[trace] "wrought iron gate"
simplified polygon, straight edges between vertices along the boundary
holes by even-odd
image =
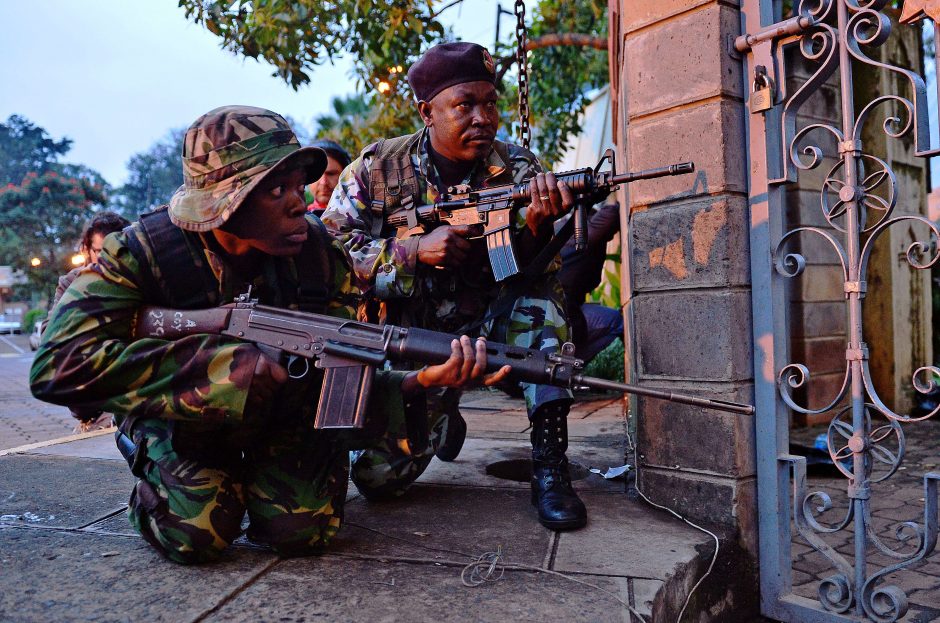
[[[872,383],[861,307],[868,288],[866,277],[874,244],[884,232],[900,223],[920,223],[928,237],[907,247],[906,260],[915,269],[926,269],[938,261],[939,228],[922,216],[899,213],[897,179],[887,161],[873,155],[862,142],[862,128],[868,121],[879,121],[890,140],[912,135],[917,156],[930,156],[940,152],[929,148],[926,90],[923,80],[913,72],[877,61],[867,53],[886,42],[893,27],[884,10],[888,0],[797,0],[793,18],[781,19],[779,0],[742,0],[742,34],[732,45],[744,58],[750,110],[746,121],[750,159],[751,259],[753,298],[761,591],[762,614],[785,621],[898,621],[907,611],[907,597],[903,588],[886,584],[885,576],[923,559],[935,549],[938,529],[937,485],[940,473],[924,474],[924,519],[899,523],[891,541],[872,530],[872,485],[891,477],[903,462],[905,449],[903,426],[935,415],[940,409],[918,418],[893,412],[880,398]],[[786,282],[804,272],[807,260],[791,246],[803,236],[817,236],[835,251],[841,266],[847,321],[845,377],[837,396],[820,409],[798,403],[793,392],[809,382],[810,368],[790,359]],[[846,480],[847,511],[832,522],[822,518],[834,506],[828,493],[807,489],[805,458],[788,454],[790,413],[832,414],[827,436],[828,453]],[[820,167],[824,156],[818,132],[835,138],[837,164],[827,172],[818,204],[829,227],[786,227],[783,190],[802,172]],[[818,584],[818,600],[799,597],[792,591],[791,523],[802,538],[827,559],[833,572]],[[803,104],[838,70],[841,123],[810,123],[798,128],[797,114]],[[853,96],[853,70],[896,72],[910,84],[910,96],[878,94],[858,107]],[[784,49],[796,45],[815,71],[802,87],[788,94]],[[826,542],[827,534],[852,530],[854,554],[845,556]],[[936,367],[917,368],[912,379],[915,391],[926,393],[940,373]],[[874,570],[868,555],[877,550],[895,563]]]

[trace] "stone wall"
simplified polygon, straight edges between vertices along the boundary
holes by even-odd
[[[615,128],[619,167],[637,170],[688,160],[696,162],[696,174],[636,183],[620,192],[629,222],[624,244],[623,299],[634,330],[630,347],[633,380],[646,385],[746,402],[752,399],[752,367],[745,139],[741,63],[728,53],[728,40],[741,30],[736,1],[621,0],[611,2],[610,46]],[[721,529],[756,556],[754,418],[659,401],[637,399],[638,485],[652,500]]]

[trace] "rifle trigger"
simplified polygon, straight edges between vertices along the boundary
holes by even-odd
[[[290,378],[295,379],[300,379],[306,376],[309,371],[309,362],[307,358],[301,357],[294,355],[290,355],[287,366],[287,370]],[[295,373],[294,369],[298,360],[302,361],[304,364],[304,368],[300,374]]]

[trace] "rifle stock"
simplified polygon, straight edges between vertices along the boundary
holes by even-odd
[[[388,360],[440,364],[450,358],[453,335],[423,329],[374,324],[260,305],[243,295],[233,305],[207,310],[178,310],[143,306],[134,321],[134,336],[173,340],[196,334],[217,334],[230,336],[301,358],[326,372],[315,424],[316,428],[363,429],[366,425],[365,414],[375,368]],[[493,342],[487,342],[487,371],[495,371],[507,364],[513,367],[509,380],[570,388],[581,386],[640,395],[741,414],[754,414],[754,406],[686,395],[584,376],[581,372],[585,364],[574,356],[573,345],[565,344],[561,353],[551,353]],[[293,367],[297,359],[292,359],[287,368],[294,375]]]

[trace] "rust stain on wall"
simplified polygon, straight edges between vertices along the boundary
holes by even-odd
[[[727,223],[727,212],[724,205],[718,205],[709,210],[703,210],[697,213],[694,218],[692,232],[693,254],[695,262],[701,265],[706,265],[720,230]]]
[[[663,247],[657,247],[649,252],[649,263],[651,269],[659,266],[663,266],[678,279],[684,279],[688,277],[688,271],[686,267],[684,248],[684,238],[680,237],[678,240]]]

